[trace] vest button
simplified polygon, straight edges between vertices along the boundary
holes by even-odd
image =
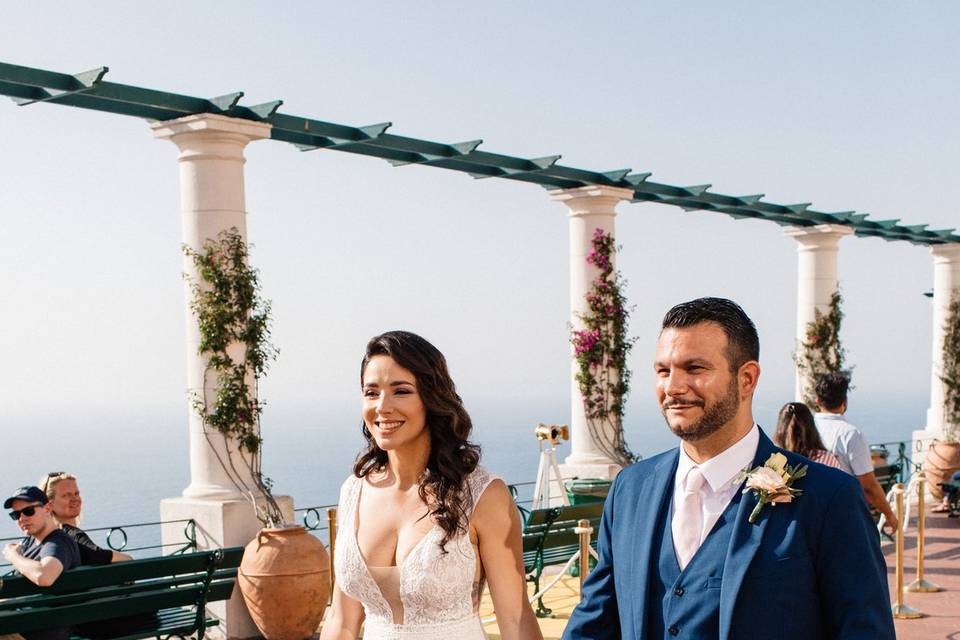
[[[680,630],[676,625],[671,625],[668,629],[668,633],[672,636],[676,636],[679,634]]]
[[[683,587],[677,587],[674,592],[676,596],[680,597],[684,595],[685,591]]]

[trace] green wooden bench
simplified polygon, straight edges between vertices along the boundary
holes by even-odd
[[[900,479],[902,468],[902,462],[897,462],[892,464],[878,466],[874,468],[874,474],[878,482],[886,495]]]
[[[550,566],[566,564],[573,555],[579,551],[579,535],[574,530],[581,519],[588,520],[595,531],[591,537],[591,546],[596,550],[596,540],[603,508],[603,501],[573,506],[564,506],[533,510],[526,515],[522,537],[523,543],[523,556],[527,580],[533,583],[536,594],[540,591],[540,584],[544,568]],[[544,605],[542,595],[538,600],[536,612],[538,617],[547,617],[553,612]]]
[[[219,621],[206,615],[205,607],[208,602],[230,599],[244,548],[233,547],[225,549],[190,553],[123,562],[105,566],[84,566],[64,572],[52,586],[44,588],[35,585],[22,576],[4,578],[0,590],[0,635],[67,626],[73,628],[83,624],[134,616],[133,625],[116,637],[125,640],[166,636],[195,636],[200,640],[208,627],[216,626]],[[79,640],[83,635],[73,635]]]

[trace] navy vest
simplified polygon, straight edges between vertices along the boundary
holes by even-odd
[[[646,637],[652,639],[686,638],[700,640],[716,639],[719,635],[719,610],[721,581],[734,520],[742,494],[737,492],[685,569],[681,572],[675,554],[672,537],[673,493],[671,489],[661,505],[657,529],[653,540],[648,589],[649,601]]]

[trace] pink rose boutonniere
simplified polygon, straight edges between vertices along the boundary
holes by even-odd
[[[807,465],[798,465],[792,466],[786,464],[787,457],[780,453],[773,453],[764,464],[753,469],[741,472],[740,480],[746,479],[746,485],[742,493],[754,492],[758,499],[757,503],[750,515],[748,521],[753,524],[766,504],[791,503],[795,497],[803,492],[799,489],[793,488],[792,484],[806,475],[807,471]]]

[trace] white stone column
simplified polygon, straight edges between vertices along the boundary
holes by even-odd
[[[960,244],[934,245],[931,249],[934,261],[932,356],[931,375],[931,398],[927,416],[926,431],[930,439],[942,437],[944,423],[944,386],[940,378],[943,368],[943,348],[950,301],[953,294],[960,290]]]
[[[827,224],[811,227],[793,227],[784,232],[798,242],[798,265],[796,343],[798,348],[806,338],[807,325],[815,320],[816,312],[823,314],[828,313],[831,300],[839,285],[837,260],[839,239],[853,233],[853,229],[845,226]],[[804,380],[798,367],[795,379],[795,399],[802,402],[805,394]]]
[[[249,142],[269,137],[271,125],[211,114],[199,114],[152,125],[155,137],[172,141],[180,150],[179,159],[183,242],[194,250],[201,250],[205,240],[216,238],[221,231],[236,228],[246,242],[246,219],[244,181],[244,149]],[[243,497],[231,481],[219,460],[227,461],[228,455],[221,437],[216,431],[206,433],[202,420],[191,406],[189,411],[190,467],[190,484],[183,492],[184,497],[207,499],[234,499]],[[204,382],[207,358],[198,354],[200,339],[198,323],[189,305],[192,296],[189,280],[196,281],[199,277],[191,257],[183,256],[183,271],[189,277],[185,280],[186,318],[187,384],[190,404],[195,394],[205,393],[208,399],[218,380],[212,377]],[[242,470],[243,464],[236,458],[236,467]]]
[[[244,183],[244,148],[252,141],[270,137],[270,125],[212,114],[198,114],[152,125],[155,137],[172,141],[179,149],[183,242],[195,250],[201,249],[205,240],[217,237],[220,232],[235,227],[246,240],[246,217]],[[220,462],[229,458],[222,436],[214,430],[209,435],[189,400],[190,483],[180,497],[161,500],[160,510],[162,522],[161,538],[164,545],[183,541],[184,520],[193,519],[197,525],[198,550],[246,545],[261,527],[252,506],[232,482]],[[188,388],[190,394],[208,392],[215,387],[216,379],[204,381],[207,359],[198,355],[199,327],[189,304],[192,297],[189,284],[185,284]],[[211,604],[208,611],[222,620],[221,626],[211,630],[214,637],[249,638],[260,636],[248,615],[238,592],[229,601]],[[276,496],[288,522],[293,520],[293,501],[287,496]],[[192,259],[184,257],[183,271],[194,280],[197,276]],[[243,470],[236,446],[232,446],[235,468]]]
[[[551,199],[565,203],[569,210],[570,304],[570,323],[574,329],[583,329],[583,324],[579,316],[589,310],[585,298],[599,272],[595,266],[587,264],[585,259],[592,249],[592,240],[595,230],[599,228],[613,236],[614,232],[615,209],[618,203],[632,198],[633,192],[629,189],[601,186],[589,186],[579,188],[551,191]],[[612,479],[622,467],[602,452],[590,434],[579,386],[575,378],[579,368],[571,356],[571,453],[560,466],[563,477],[598,478]]]

